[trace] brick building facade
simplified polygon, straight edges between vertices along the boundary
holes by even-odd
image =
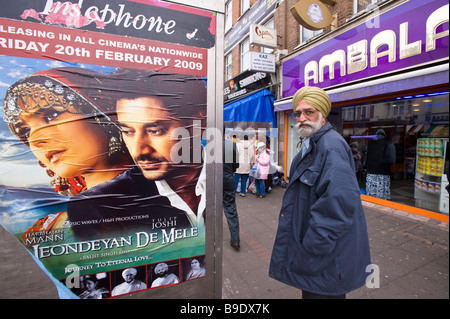
[[[225,30],[225,34],[232,32],[235,26],[241,21],[247,19],[247,12],[260,1],[266,2],[267,6],[276,1],[275,9],[266,16],[261,18],[257,23],[263,25],[272,21],[273,25],[271,27],[277,30],[277,38],[278,47],[269,53],[275,53],[277,58],[277,69],[281,64],[280,59],[284,56],[301,49],[302,45],[319,40],[331,31],[340,27],[346,24],[348,19],[354,16],[354,2],[357,0],[337,0],[334,6],[326,5],[335,19],[331,26],[320,32],[312,32],[301,27],[291,14],[290,10],[299,0],[230,0],[225,2],[226,8],[226,14],[231,13],[231,18],[225,17],[231,20],[231,28]],[[241,57],[241,44],[248,38],[248,34],[241,34],[241,42],[237,43],[230,49],[225,48],[225,62],[224,79],[227,81],[237,76],[243,72]],[[278,130],[278,137],[279,144],[278,151],[278,162],[282,163],[285,156],[285,149],[284,145],[285,135],[285,130]],[[281,94],[279,90],[281,84],[279,79],[280,75],[278,69],[277,73],[272,75],[273,85],[269,88],[276,98],[281,98]],[[249,50],[255,52],[261,52],[262,48],[256,45],[249,47]],[[284,117],[277,117],[278,127],[284,127]],[[245,3],[249,3],[250,7],[244,13],[241,8]],[[231,61],[231,72],[227,70],[227,65]],[[302,35],[308,33],[306,39]],[[228,6],[232,6],[230,11]]]
[[[277,50],[287,50],[287,54],[293,52],[300,44],[300,34],[301,28],[298,23],[291,14],[290,10],[299,0],[278,0],[278,4],[275,10],[268,16],[264,17],[260,23],[265,24],[270,18],[274,20],[274,27],[277,31],[278,37],[278,45]],[[354,0],[337,0],[335,6],[327,6],[332,14],[336,19],[331,26],[323,30],[323,35],[338,27],[346,24],[348,19],[353,16]],[[232,28],[226,31],[226,33],[231,31],[238,21],[245,17],[245,12],[241,15],[241,7],[243,0],[230,0],[226,2],[226,6],[231,4],[232,22]],[[225,52],[225,56],[231,53],[232,57],[232,72],[231,77],[238,75],[241,71],[240,47],[236,44],[231,51]],[[265,1],[263,0],[247,0],[250,4],[250,8],[254,6],[258,1]],[[251,46],[250,51],[258,52],[262,49],[257,46]],[[249,35],[244,33],[242,37],[242,41]],[[227,79],[226,73],[224,78]],[[270,0],[266,2],[270,4]]]

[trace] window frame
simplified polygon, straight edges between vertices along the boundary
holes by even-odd
[[[233,22],[232,21],[232,0],[230,0],[226,2],[225,7],[225,33],[229,31],[232,27]]]
[[[246,11],[250,9],[250,0],[241,0],[240,3],[240,12],[241,16],[245,14]]]
[[[248,37],[240,43],[240,54],[241,68],[241,72],[243,72],[250,69],[250,38]],[[245,51],[243,50],[248,49]]]
[[[323,29],[315,31],[311,30],[309,30],[300,25],[299,28],[300,26],[299,34],[300,32],[299,44],[301,45],[307,42],[317,36],[323,33]],[[309,38],[305,39],[304,38],[304,31],[311,33],[311,35]]]
[[[225,80],[227,81],[231,79],[232,77],[232,53],[229,53],[225,58]]]

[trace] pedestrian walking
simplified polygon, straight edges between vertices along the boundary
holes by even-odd
[[[270,153],[266,150],[266,146],[264,142],[260,142],[257,146],[257,154],[255,157],[255,161],[257,164],[257,176],[255,179],[255,183],[256,195],[260,198],[265,198],[265,181],[268,177],[269,172],[270,168]]]
[[[240,196],[245,197],[246,195],[247,183],[250,171],[254,153],[254,148],[251,141],[248,140],[248,135],[244,135],[243,140],[240,140],[237,144],[237,149],[239,156],[239,166],[236,171],[234,176],[234,180],[235,190],[237,193],[238,186],[240,180],[240,190],[239,192]]]
[[[235,142],[224,140],[223,149],[223,208],[227,221],[230,233],[230,245],[236,250],[240,250],[239,222],[235,198],[234,178],[233,174],[239,166],[238,159],[238,153]]]
[[[296,92],[293,98],[293,115],[297,121],[296,128],[297,132],[303,140],[301,149],[292,162],[290,173],[290,182],[283,199],[278,228],[270,264],[269,276],[287,284],[301,289],[303,298],[327,299],[332,298],[344,299],[347,293],[363,285],[368,274],[364,271],[370,263],[370,255],[367,228],[358,185],[355,174],[352,152],[344,139],[334,130],[326,118],[330,114],[331,105],[330,98],[324,90],[314,87],[305,87]]]

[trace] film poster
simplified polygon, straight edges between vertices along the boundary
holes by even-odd
[[[215,13],[157,0],[109,0],[105,1],[81,0],[62,1],[44,0],[15,0],[0,10],[0,94],[3,99],[3,115],[0,121],[0,224],[21,242],[34,260],[57,286],[60,297],[92,299],[109,298],[170,285],[176,285],[205,276],[205,173],[201,135],[206,123],[207,50],[215,45]]]

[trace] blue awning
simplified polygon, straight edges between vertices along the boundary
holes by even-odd
[[[250,95],[228,104],[224,105],[224,122],[253,122],[272,123],[272,127],[276,129],[276,122],[273,109],[274,101],[274,97],[272,93],[266,89],[264,89]]]

